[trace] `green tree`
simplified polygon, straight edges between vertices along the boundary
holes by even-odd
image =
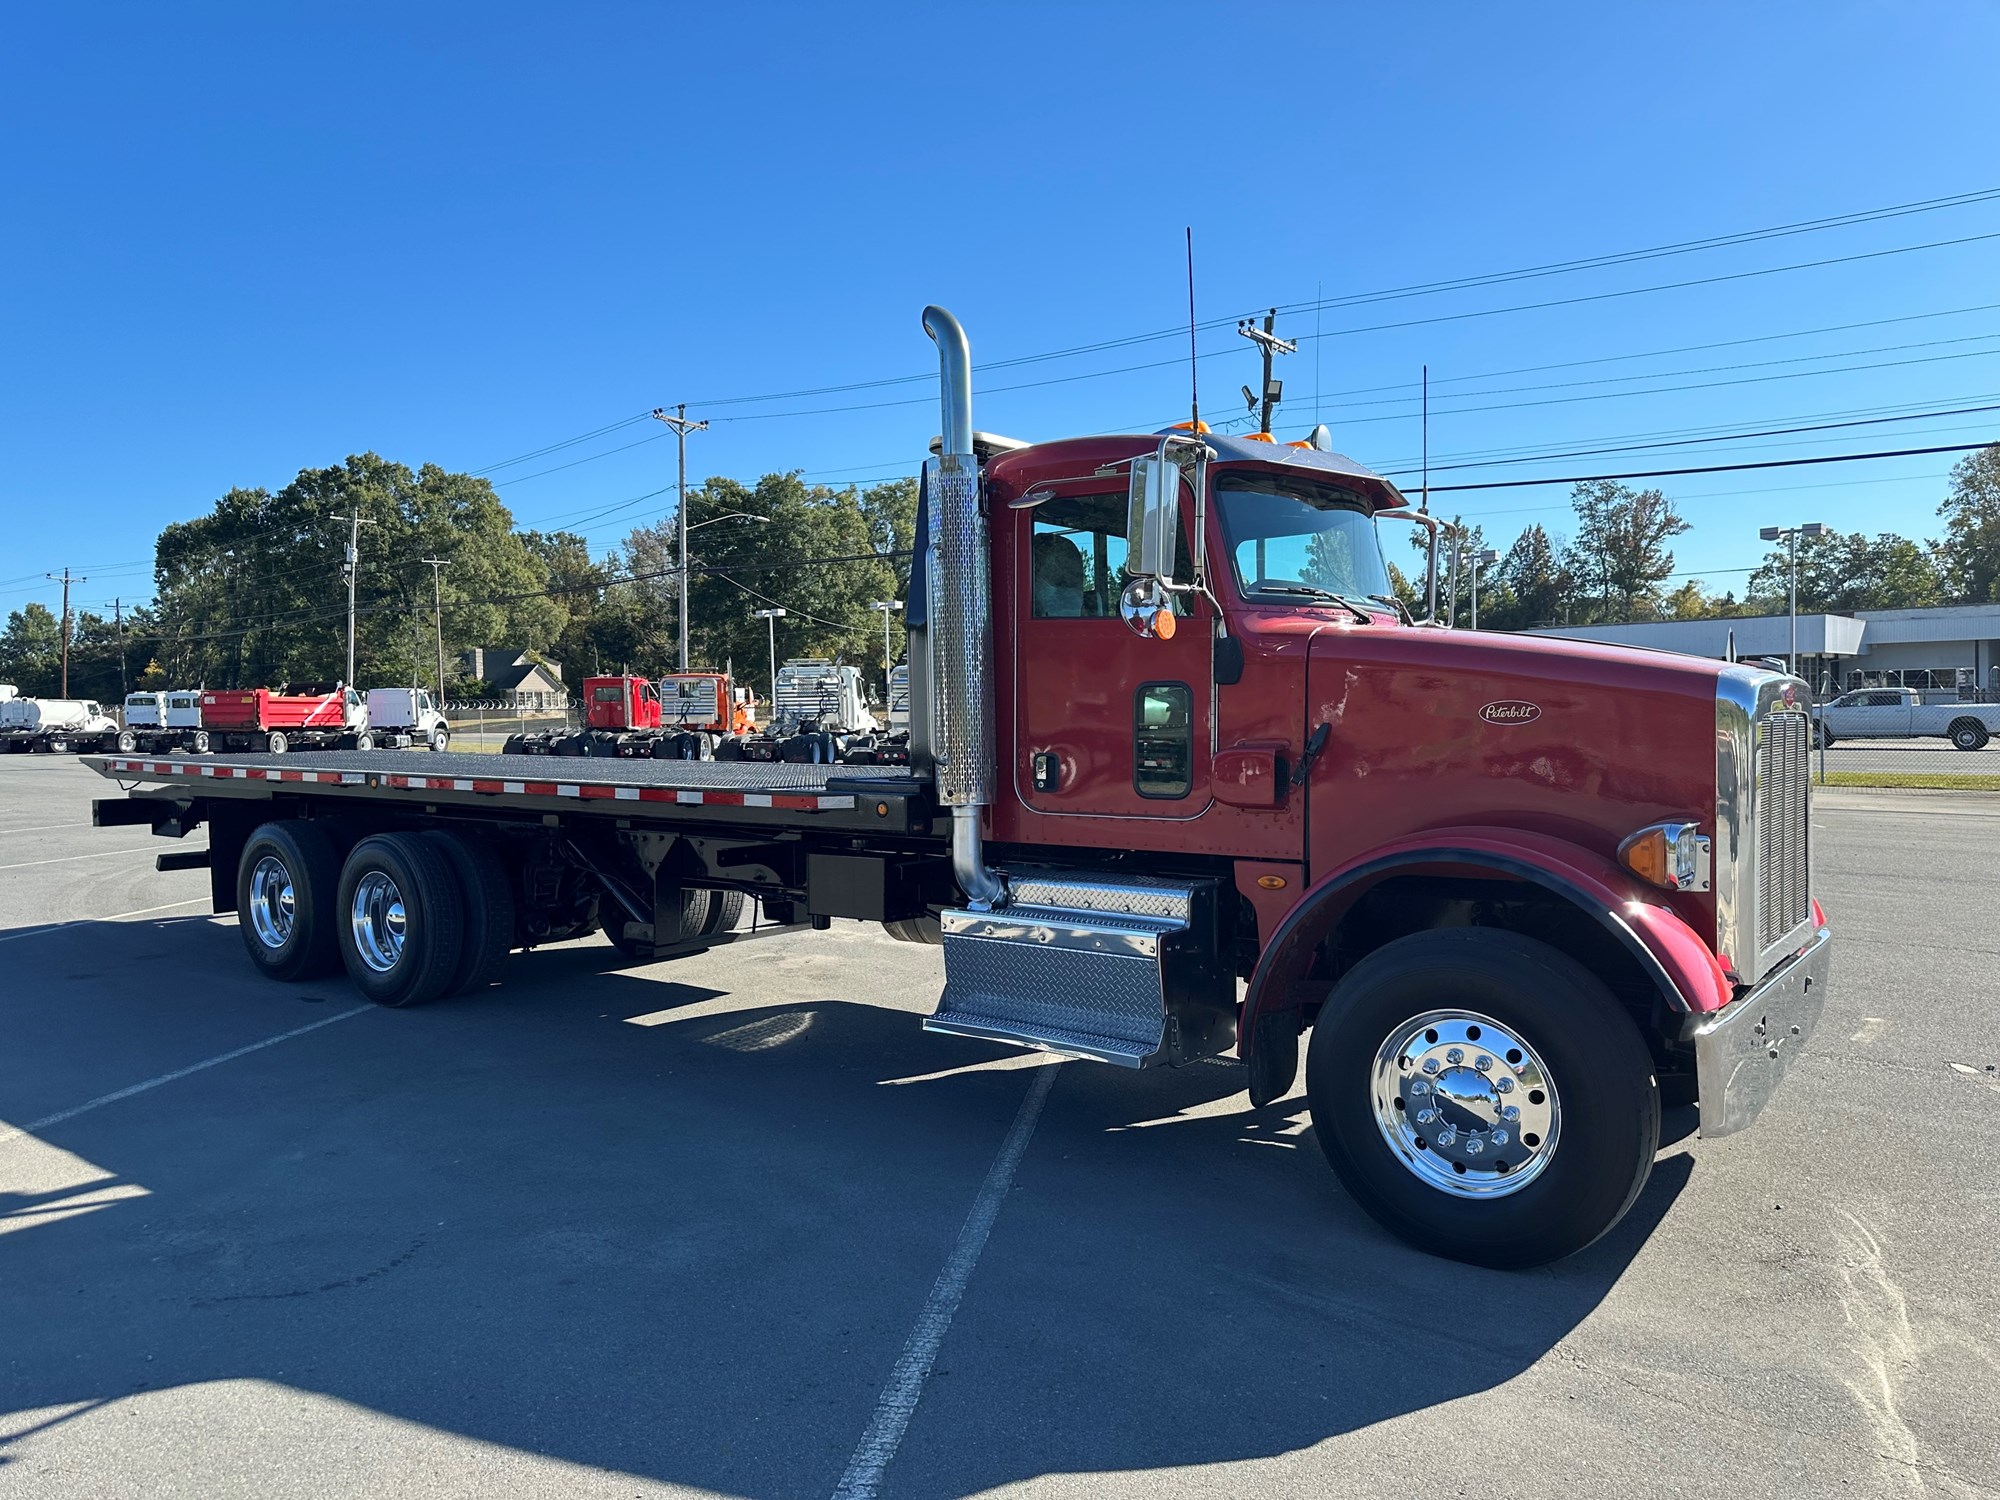
[[[1660,584],[1673,573],[1674,555],[1665,543],[1690,527],[1660,490],[1635,491],[1614,480],[1578,482],[1571,495],[1579,528],[1565,561],[1585,592],[1596,591],[1596,620],[1630,621],[1657,617],[1660,606]]]
[[[1938,548],[1945,583],[1952,597],[1965,602],[1990,602],[2000,598],[2000,445],[1990,445],[1962,458],[1951,472],[1951,490],[1938,509],[1946,519],[1946,533]]]
[[[1924,607],[1942,602],[1945,585],[1935,561],[1923,545],[1889,532],[1871,539],[1864,534],[1828,532],[1798,538],[1798,605],[1805,612]],[[1745,587],[1748,601],[1764,613],[1788,610],[1791,561],[1787,545],[1772,547]]]
[[[4,633],[0,635],[0,680],[16,686],[22,696],[52,696],[58,691],[60,680],[61,626],[54,613],[45,605],[36,601],[10,613]]]
[[[1494,617],[1493,628],[1518,629],[1556,624],[1563,618],[1570,581],[1560,561],[1561,548],[1538,523],[1522,530],[1492,572],[1506,592],[1507,601]]]

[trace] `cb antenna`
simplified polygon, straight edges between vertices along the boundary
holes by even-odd
[[[1189,305],[1190,361],[1191,411],[1191,435],[1199,437],[1201,430],[1198,395],[1198,369],[1196,353],[1196,337],[1194,271],[1192,252],[1192,230],[1190,225],[1186,230],[1188,297]]]

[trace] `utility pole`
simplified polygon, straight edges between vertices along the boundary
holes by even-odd
[[[1474,631],[1478,630],[1479,569],[1483,565],[1491,566],[1499,561],[1499,553],[1493,549],[1480,549],[1471,553],[1471,609],[1470,628]]]
[[[121,702],[129,693],[129,685],[127,679],[127,665],[122,622],[122,597],[115,597],[114,602],[114,619],[119,648],[121,679]]]
[[[71,633],[70,609],[69,604],[71,585],[89,581],[86,576],[74,576],[66,566],[62,574],[46,573],[46,577],[52,581],[60,581],[63,586],[61,630],[61,697],[67,698],[69,693],[69,664]]]
[[[1282,398],[1282,382],[1273,378],[1273,361],[1276,354],[1296,353],[1296,343],[1276,338],[1274,331],[1276,312],[1271,308],[1264,317],[1262,327],[1258,328],[1252,319],[1239,320],[1238,333],[1258,344],[1262,352],[1263,380],[1261,397],[1251,392],[1246,385],[1243,389],[1249,410],[1257,410],[1261,400],[1260,432],[1270,433],[1275,409]]]
[[[350,540],[347,547],[345,567],[348,599],[347,608],[347,642],[345,687],[354,686],[356,639],[356,591],[358,572],[358,549],[359,525],[376,523],[360,515],[357,501],[353,515],[333,518],[350,520],[351,526]]]
[[[708,421],[691,422],[685,417],[685,403],[677,405],[673,415],[668,415],[664,408],[655,408],[651,416],[676,431],[678,451],[678,494],[677,521],[679,600],[679,671],[689,671],[689,570],[686,465],[686,437],[689,432],[708,430]]]
[[[445,675],[441,628],[441,570],[450,563],[448,558],[424,558],[423,562],[433,567],[434,579],[434,626],[436,637],[438,706],[441,713],[445,692]]]

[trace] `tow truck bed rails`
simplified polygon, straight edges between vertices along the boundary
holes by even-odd
[[[261,799],[300,794],[353,801],[401,793],[413,811],[427,805],[533,817],[556,811],[658,821],[788,825],[807,817],[815,828],[925,835],[930,831],[932,808],[929,782],[906,768],[880,767],[858,774],[854,767],[770,763],[583,759],[561,762],[562,776],[552,778],[547,757],[446,753],[425,758],[422,773],[411,773],[409,756],[393,751],[346,751],[301,755],[229,755],[205,757],[118,755],[85,757],[85,763],[109,779],[157,787],[172,797]]]

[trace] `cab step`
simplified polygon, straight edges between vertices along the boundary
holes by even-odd
[[[1235,983],[1221,950],[1215,882],[1130,876],[1096,877],[1068,872],[1016,872],[1009,877],[1010,905],[993,912],[947,909],[940,918],[946,973],[945,990],[935,1014],[923,1023],[928,1031],[992,1040],[1132,1068],[1187,1061],[1225,1050],[1235,1041]]]

